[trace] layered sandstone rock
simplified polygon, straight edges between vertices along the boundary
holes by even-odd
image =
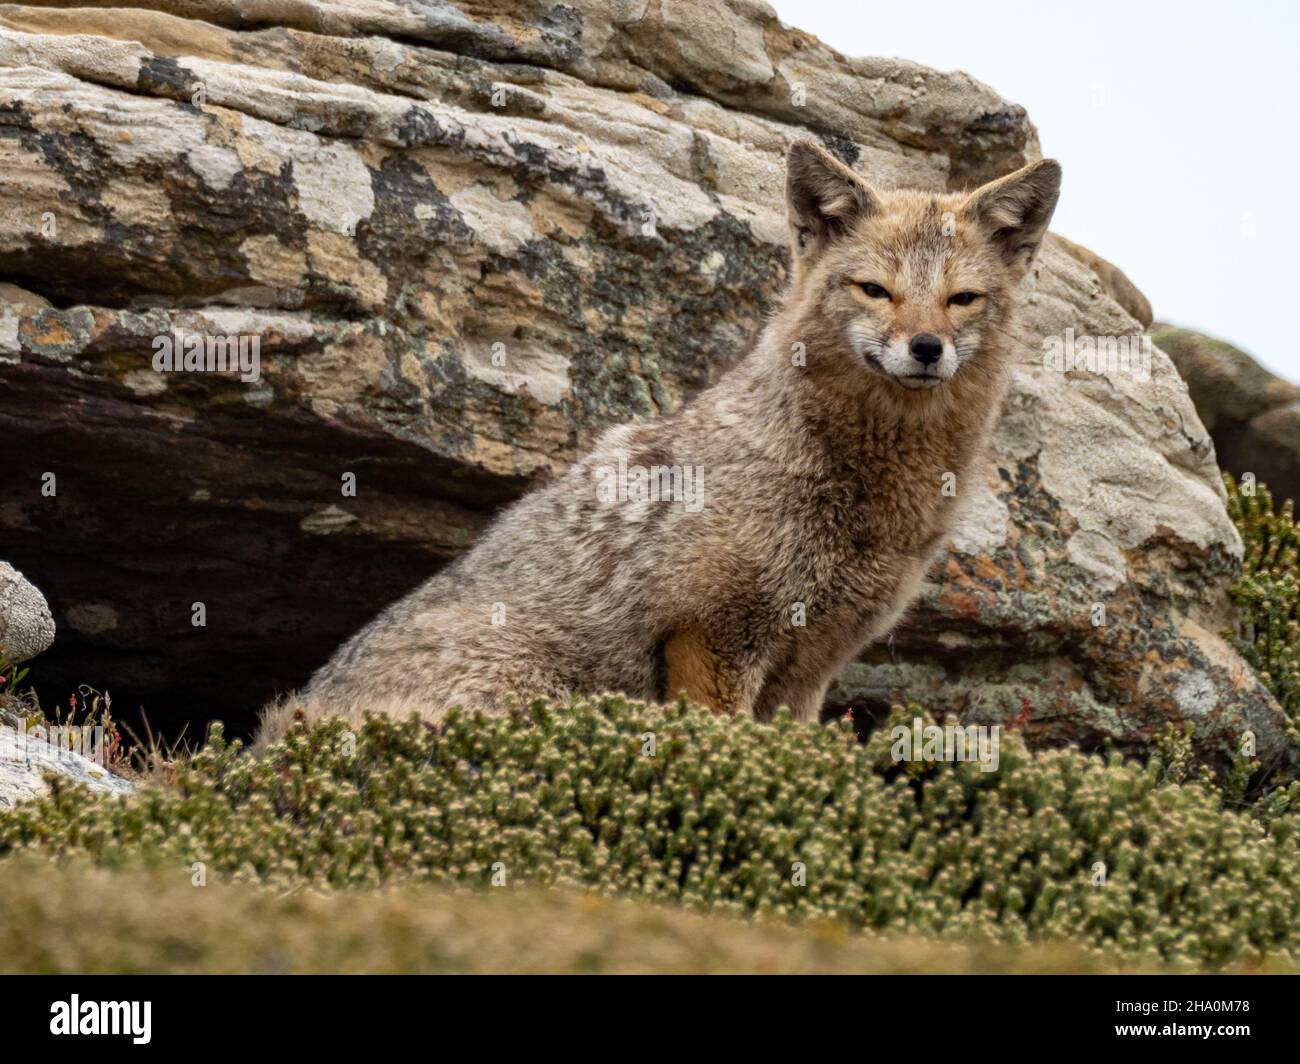
[[[0,315],[0,439],[15,443],[0,548],[46,587],[64,633],[41,667],[49,686],[95,681],[161,723],[218,716],[243,726],[264,697],[301,682],[356,625],[466,547],[494,509],[567,464],[604,425],[669,412],[729,363],[759,328],[786,275],[782,156],[791,139],[811,134],[878,183],[961,189],[1039,157],[1036,133],[1022,110],[963,74],[941,74],[898,60],[847,60],[752,2],[466,3],[144,0],[133,5],[0,6],[0,277],[10,283]],[[986,477],[969,486],[971,510],[931,591],[895,639],[846,676],[840,700],[874,704],[902,695],[1024,726],[1033,738],[1144,743],[1169,720],[1193,722],[1209,748],[1226,749],[1249,726],[1268,755],[1280,749],[1278,709],[1215,633],[1231,621],[1224,593],[1241,547],[1225,514],[1212,447],[1174,368],[1156,349],[1146,375],[1043,368],[1045,336],[1141,334],[1144,301],[1120,273],[1082,249],[1052,239],[1027,289],[1013,385]],[[258,341],[256,373],[158,373],[152,365],[157,337]],[[57,496],[40,494],[43,472],[57,473]]]

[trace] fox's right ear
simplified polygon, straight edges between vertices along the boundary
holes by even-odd
[[[796,258],[809,258],[842,237],[858,219],[867,216],[877,209],[878,201],[870,187],[850,169],[812,141],[800,140],[791,145],[787,158],[787,201],[793,248]]]

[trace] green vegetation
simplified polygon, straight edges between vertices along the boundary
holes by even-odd
[[[1239,651],[1277,698],[1293,724],[1292,739],[1300,747],[1300,567],[1297,563],[1300,552],[1300,532],[1294,520],[1294,503],[1288,499],[1278,512],[1271,494],[1263,485],[1256,486],[1253,495],[1246,495],[1231,477],[1225,477],[1229,495],[1229,511],[1244,541],[1243,579],[1233,588],[1232,594],[1243,615],[1245,635],[1235,640]]]
[[[1226,807],[1222,795],[1205,781],[1188,781],[1175,743],[1144,766],[1067,751],[1029,753],[1016,735],[1004,737],[997,773],[967,763],[894,764],[883,730],[861,745],[848,727],[726,720],[689,706],[648,707],[613,697],[555,707],[541,701],[498,719],[453,715],[437,733],[415,721],[370,720],[354,737],[338,721],[297,729],[256,762],[214,729],[204,749],[177,767],[171,784],[148,784],[128,800],[96,799],[66,786],[0,815],[0,838],[7,847],[86,857],[114,866],[144,864],[189,875],[197,862],[210,878],[296,886],[369,887],[410,880],[479,885],[523,883],[583,888],[733,915],[838,920],[859,928],[1013,945],[1068,939],[1118,962],[1196,967],[1300,957],[1300,819],[1287,812],[1263,820]]]
[[[436,730],[412,720],[371,719],[353,736],[340,721],[297,726],[259,762],[214,726],[203,749],[145,777],[129,799],[102,798],[54,781],[48,797],[0,812],[0,950],[24,971],[151,966],[150,941],[165,970],[505,970],[508,940],[557,927],[557,949],[512,966],[523,970],[613,970],[706,970],[892,970],[910,948],[918,970],[954,970],[932,961],[946,950],[956,966],[1042,965],[1201,969],[1294,966],[1300,958],[1300,783],[1280,778],[1251,806],[1243,800],[1254,763],[1244,759],[1225,782],[1193,769],[1187,737],[1169,734],[1145,764],[1070,750],[1030,752],[1016,734],[1004,734],[997,772],[969,763],[894,763],[888,727],[924,713],[909,706],[862,744],[847,721],[828,726],[725,720],[684,704],[651,707],[607,696],[559,706],[539,700],[496,719],[454,714]],[[1244,578],[1234,591],[1247,625],[1241,648],[1295,720],[1300,709],[1296,527],[1289,502],[1278,514],[1265,490],[1244,498],[1230,482],[1230,506],[1248,548]],[[150,935],[111,932],[91,953],[51,941],[52,905],[113,876],[146,887],[163,923]],[[618,924],[602,947],[585,941],[581,915],[589,911]],[[373,935],[349,928],[316,941],[344,904]],[[55,857],[48,895],[30,869]],[[667,942],[657,955],[639,932],[658,927]],[[92,897],[122,899],[136,889],[94,887]],[[717,942],[712,961],[691,950],[691,941]],[[492,938],[497,945],[473,958],[465,944]]]

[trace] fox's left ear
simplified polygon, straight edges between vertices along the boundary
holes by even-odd
[[[795,261],[809,257],[842,237],[859,218],[869,215],[878,208],[878,200],[868,185],[853,171],[810,140],[800,140],[791,145],[787,159],[787,200]]]
[[[1058,200],[1062,173],[1059,163],[1053,160],[1041,160],[981,187],[969,195],[960,212],[984,230],[1006,264],[1023,273],[1028,267],[1046,232]]]

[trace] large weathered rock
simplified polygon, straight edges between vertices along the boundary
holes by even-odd
[[[0,561],[0,662],[19,663],[30,659],[48,648],[54,640],[55,625],[47,604],[40,592],[9,564]]]
[[[1037,136],[1023,111],[963,74],[939,74],[899,60],[848,60],[749,2],[394,4],[158,0],[102,9],[0,8],[0,271],[21,290],[0,313],[0,439],[20,441],[0,531],[0,549],[43,581],[65,631],[41,672],[54,687],[85,681],[113,687],[118,706],[144,703],[155,723],[215,715],[244,726],[263,697],[301,682],[355,626],[465,547],[495,508],[568,463],[605,424],[669,411],[726,364],[755,333],[786,275],[782,156],[789,141],[809,131],[878,183],[963,189],[1038,157]],[[1250,724],[1269,754],[1280,748],[1278,709],[1214,632],[1230,620],[1224,590],[1241,548],[1224,511],[1212,449],[1173,366],[1155,351],[1149,380],[1043,369],[1043,336],[1140,333],[1140,305],[1098,258],[1053,240],[1029,288],[1014,385],[987,477],[979,484],[945,572],[892,646],[846,678],[848,697],[875,702],[901,692],[988,716],[1024,722],[1032,737],[1143,742],[1167,720],[1188,720],[1220,748]],[[155,372],[154,338],[176,331],[260,340],[260,375]],[[57,474],[57,495],[41,495],[42,473]]]
[[[1249,473],[1268,484],[1278,497],[1300,500],[1300,387],[1277,377],[1246,353],[1226,343],[1183,328],[1160,323],[1153,331],[1153,339],[1170,355],[1186,383],[1201,419],[1214,439],[1218,459],[1224,469],[1238,476]]]

